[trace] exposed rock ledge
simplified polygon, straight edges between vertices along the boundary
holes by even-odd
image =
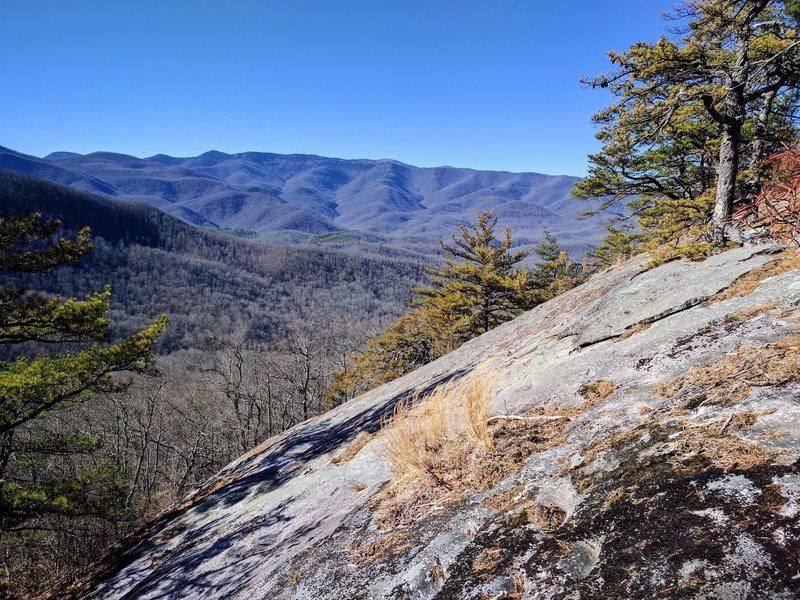
[[[444,358],[269,441],[233,463],[116,554],[90,585],[92,598],[657,598],[792,598],[800,596],[800,360],[800,274],[797,263],[775,254],[772,247],[735,249],[701,262],[677,261],[646,271],[644,257],[596,275],[583,285],[469,343]],[[415,507],[414,518],[388,528],[377,527],[373,500],[392,476],[378,435],[359,448],[350,445],[359,433],[379,430],[381,415],[413,391],[466,375],[479,365],[496,375],[492,398],[493,414],[521,414],[546,405],[572,410],[573,419],[560,425],[559,435],[529,451],[521,467],[486,489],[441,504]],[[587,392],[603,381],[606,391],[587,403]],[[331,461],[349,449],[353,459]]]

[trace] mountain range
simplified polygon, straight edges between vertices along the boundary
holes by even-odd
[[[454,231],[458,223],[472,222],[478,210],[492,209],[502,225],[510,227],[518,243],[528,244],[542,238],[542,227],[548,227],[568,250],[577,254],[596,243],[603,230],[604,215],[579,220],[578,215],[589,206],[570,196],[578,177],[477,170],[451,167],[419,168],[393,160],[339,159],[312,155],[251,152],[233,154],[211,151],[195,157],[178,158],[161,154],[146,158],[108,152],[85,153],[55,152],[42,159],[0,147],[0,170],[16,171],[118,199],[143,201],[167,213],[203,227],[243,231],[265,239],[288,241],[307,241],[315,236],[352,232],[367,240],[429,243]]]

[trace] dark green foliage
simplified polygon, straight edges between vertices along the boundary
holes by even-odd
[[[535,295],[538,302],[544,301],[578,284],[581,278],[583,270],[581,265],[573,263],[566,252],[561,248],[557,240],[546,228],[544,234],[545,239],[533,249],[538,259],[530,275],[531,285],[536,292]]]
[[[764,177],[764,159],[782,145],[796,139],[800,61],[795,3],[778,0],[694,0],[677,4],[670,34],[653,43],[637,42],[623,52],[608,52],[614,70],[594,78],[583,78],[586,84],[610,91],[615,101],[593,118],[600,127],[597,137],[603,144],[601,151],[590,156],[589,176],[575,186],[576,197],[599,199],[599,211],[617,203],[626,203],[629,214],[637,219],[638,233],[621,237],[615,228],[602,246],[600,261],[606,264],[630,253],[632,244],[657,253],[657,260],[676,254],[699,254],[724,245],[734,205],[757,192]]]
[[[423,311],[437,315],[444,333],[455,345],[484,333],[535,305],[537,300],[528,270],[517,266],[530,254],[527,250],[513,251],[511,231],[507,228],[497,232],[497,218],[490,213],[482,212],[477,215],[476,223],[468,226],[459,224],[458,234],[451,235],[451,243],[439,242],[443,252],[443,265],[439,267],[427,267],[428,286],[413,289],[417,298],[414,303]]]
[[[154,374],[156,342],[166,325],[165,316],[116,344],[105,345],[109,332],[108,305],[109,289],[86,296],[84,300],[68,299],[28,291],[17,285],[0,285],[0,350],[6,359],[0,361],[0,544],[28,543],[27,534],[71,526],[68,518],[101,518],[113,523],[126,511],[122,499],[125,486],[124,474],[112,464],[96,461],[76,470],[71,458],[96,452],[105,441],[102,437],[57,426],[58,416],[102,393],[119,392],[129,386],[131,379],[116,377],[118,373]],[[60,224],[38,215],[0,218],[0,272],[41,276],[83,257],[91,248],[88,228],[81,228],[74,239],[55,237]],[[22,345],[22,349],[14,353],[11,348]],[[68,519],[58,524],[52,519]],[[0,591],[6,584],[0,579]]]

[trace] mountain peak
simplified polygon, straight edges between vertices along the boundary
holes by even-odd
[[[81,154],[73,152],[65,151],[57,151],[49,154],[42,158],[46,160],[57,160],[67,158],[72,158],[81,156]]]

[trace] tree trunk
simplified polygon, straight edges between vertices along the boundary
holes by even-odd
[[[777,96],[777,90],[773,90],[764,95],[762,101],[762,105],[757,118],[755,129],[751,146],[751,159],[750,168],[751,172],[748,178],[747,187],[747,194],[754,195],[758,193],[760,185],[765,173],[764,162],[767,146],[767,137],[769,129],[769,120],[771,116],[774,102]]]
[[[717,175],[717,184],[715,205],[713,215],[714,244],[719,245],[725,244],[725,228],[733,212],[736,189],[736,182],[739,166],[739,149],[741,141],[741,125],[737,123],[730,123],[723,126],[723,134],[721,142]]]
[[[749,59],[748,55],[749,31],[741,32],[737,42],[735,66],[725,94],[721,113],[717,113],[713,106],[705,105],[722,127],[722,134],[717,175],[717,185],[713,218],[713,243],[719,247],[725,243],[725,229],[733,212],[741,148],[742,128],[745,120],[746,106],[745,92],[749,73]]]

